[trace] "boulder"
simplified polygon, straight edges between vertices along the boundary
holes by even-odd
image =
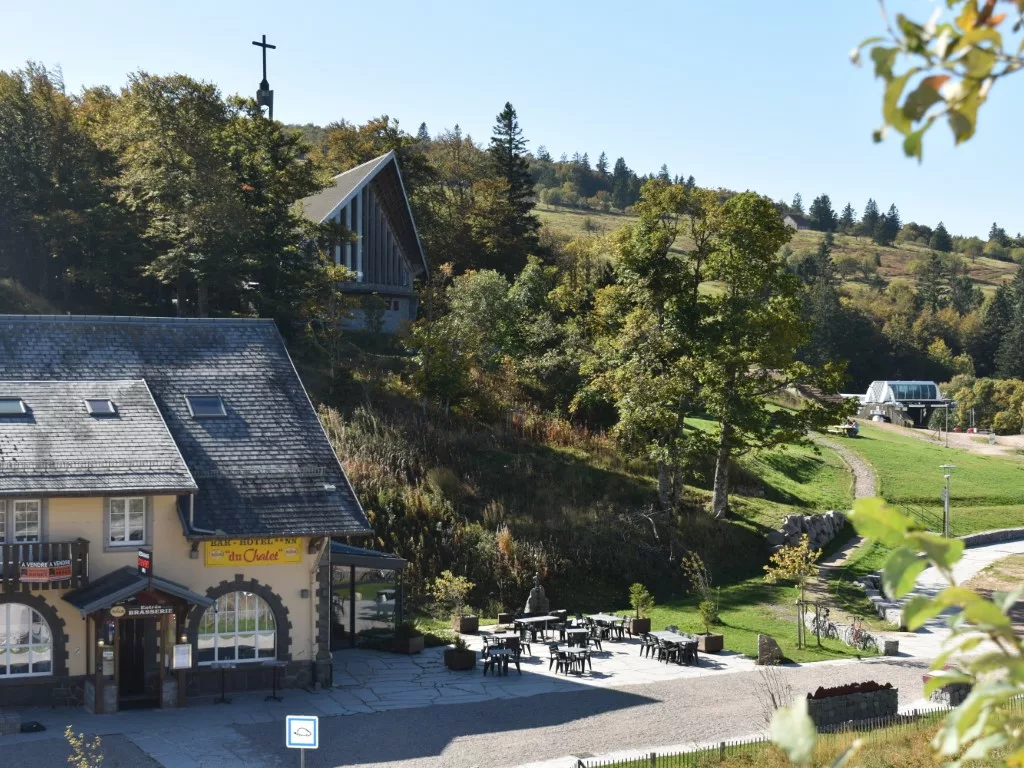
[[[781,663],[782,659],[782,654],[781,649],[776,641],[771,636],[764,634],[758,634],[758,654],[757,665],[776,665]]]
[[[774,547],[784,544],[786,540],[785,536],[782,532],[776,531],[771,531],[766,536],[766,540],[768,544]]]

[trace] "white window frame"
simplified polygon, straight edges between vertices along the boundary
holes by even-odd
[[[107,539],[106,546],[111,547],[136,547],[144,545],[147,541],[146,518],[146,497],[113,497],[108,500],[107,513],[108,517],[107,524]],[[124,540],[114,540],[113,535],[113,524],[114,506],[116,502],[123,502],[124,507],[121,512],[124,516]],[[132,513],[131,504],[134,500],[142,504],[141,515],[141,538],[137,539],[130,538],[131,532],[130,522]]]
[[[200,618],[200,631],[207,614],[213,613],[213,632],[198,632],[197,643],[201,648],[204,639],[213,639],[213,659],[197,662],[201,667],[220,662],[227,662],[240,664],[265,662],[269,660],[276,660],[278,651],[276,618],[269,602],[256,593],[237,590],[220,596],[214,604]],[[239,598],[242,594],[256,598],[257,613],[255,626],[253,630],[255,654],[252,658],[238,658],[239,636],[251,633],[240,629],[238,625],[239,609]],[[222,617],[219,607],[220,600],[228,597],[233,598],[232,622],[234,627],[228,626],[229,620]],[[260,655],[259,639],[261,635],[269,635],[273,640],[273,656]],[[222,644],[224,636],[231,636],[231,645]],[[221,651],[231,649],[231,655],[221,658]]]
[[[0,638],[0,670],[4,670],[0,676],[0,680],[25,677],[31,677],[52,676],[54,667],[54,655],[53,632],[45,618],[37,611],[30,606],[20,603],[12,602],[0,604],[0,611],[5,629],[5,636]],[[10,619],[11,606],[23,607],[29,609],[29,629],[36,623],[34,618],[38,617],[39,623],[46,628],[46,642],[40,637],[34,637],[30,630],[23,643],[12,643],[10,635],[11,624]],[[14,648],[28,648],[29,672],[10,673],[11,657]],[[49,670],[43,671],[33,671],[36,649],[49,646]]]
[[[43,520],[42,501],[38,499],[16,499],[12,502],[7,536],[9,543],[36,543],[42,541],[43,531]],[[18,538],[18,514],[35,513],[35,527],[37,532],[34,537]],[[18,508],[23,505],[23,509]]]

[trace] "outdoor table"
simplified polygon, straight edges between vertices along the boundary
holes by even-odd
[[[538,616],[523,618],[518,618],[514,620],[514,624],[518,626],[523,626],[530,630],[532,638],[535,640],[538,629],[543,630],[547,629],[547,624],[551,622],[558,621],[557,617],[548,615],[544,616]]]
[[[489,651],[489,657],[494,660],[490,666],[494,671],[494,675],[507,675],[508,671],[509,659],[511,655],[511,651],[504,649],[497,649]],[[487,665],[485,663],[484,670],[484,674],[486,674]]]
[[[272,679],[272,694],[265,697],[265,701],[273,700],[279,702],[284,701],[282,697],[277,695],[278,691],[278,670],[286,668],[287,662],[278,660],[265,661],[263,666],[271,669]]]
[[[585,639],[589,634],[589,630],[584,627],[582,628],[567,628],[565,631],[570,647],[578,643],[585,643]],[[575,637],[579,637],[581,640],[574,640]]]
[[[601,613],[590,615],[587,617],[603,628],[610,629],[624,623],[624,619],[619,616]],[[611,639],[609,633],[603,632],[604,637]]]
[[[668,631],[661,631],[659,632],[650,632],[650,636],[667,643],[678,645],[693,645],[695,649],[697,644],[697,639],[691,635]],[[678,664],[682,664],[682,658],[680,654]]]
[[[586,647],[557,645],[557,651],[572,656],[585,656],[588,652]],[[591,672],[592,670],[592,661],[591,663]]]
[[[221,675],[221,693],[219,698],[215,699],[214,703],[220,703],[231,704],[231,699],[226,697],[226,672],[237,668],[236,663],[224,662],[216,662],[210,665],[211,669],[219,670]]]

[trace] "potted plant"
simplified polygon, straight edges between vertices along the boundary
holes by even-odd
[[[476,664],[476,654],[474,650],[469,649],[464,639],[460,636],[456,636],[454,643],[454,647],[444,651],[444,661],[445,665],[449,670],[456,671],[465,671],[474,669]]]
[[[397,626],[392,643],[392,647],[395,653],[414,654],[419,653],[424,649],[425,641],[423,634],[419,632],[413,624],[409,622],[404,622]]]
[[[711,626],[717,623],[718,617],[717,605],[710,600],[702,600],[698,605],[698,614],[706,632],[697,634],[698,650],[704,653],[718,653],[724,649],[724,635],[711,632]]]
[[[475,615],[466,615],[466,602],[469,594],[475,584],[462,576],[456,576],[449,570],[444,570],[440,576],[435,579],[431,587],[431,593],[437,603],[448,610],[452,617],[452,630],[460,634],[474,634],[478,632],[479,626],[479,617]]]
[[[631,635],[638,635],[650,632],[651,628],[650,610],[654,607],[654,600],[652,595],[642,583],[635,583],[631,585],[629,594],[630,604],[636,614],[629,622],[628,630]]]

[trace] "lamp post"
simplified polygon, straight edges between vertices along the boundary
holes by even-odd
[[[944,471],[945,486],[943,494],[944,510],[943,522],[944,526],[944,537],[950,538],[950,481],[955,465],[949,464],[944,464],[939,467]]]

